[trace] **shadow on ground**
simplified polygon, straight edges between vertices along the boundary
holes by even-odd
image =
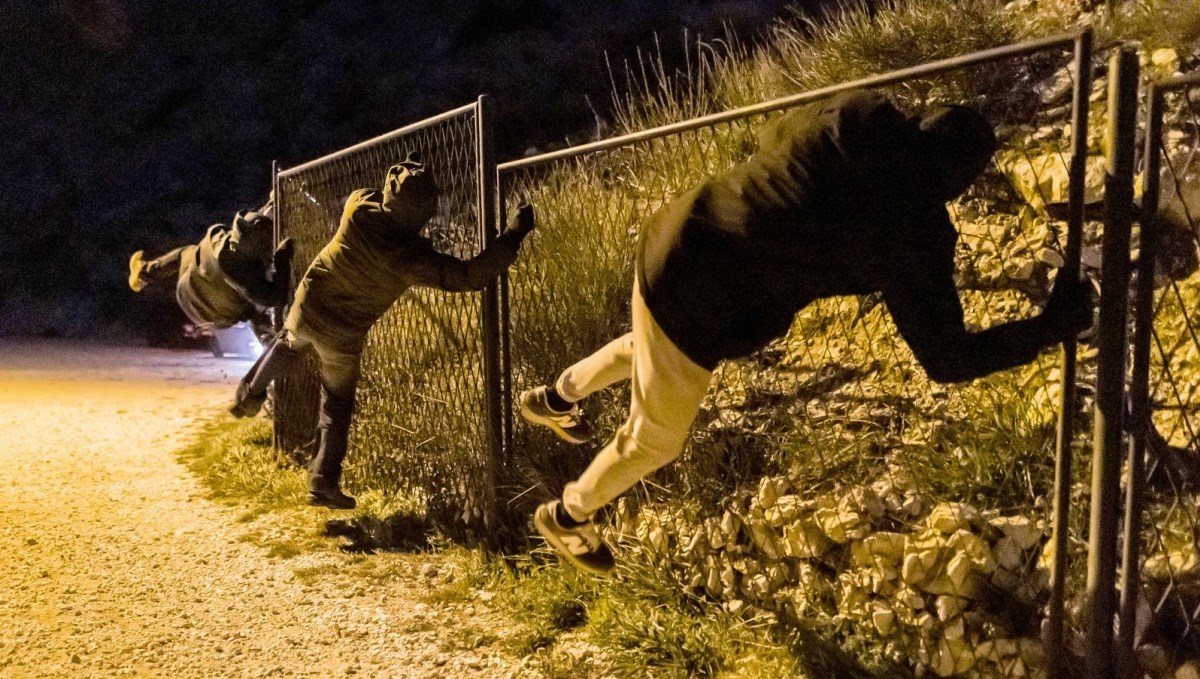
[[[423,551],[429,548],[429,537],[434,527],[423,517],[410,513],[397,513],[387,517],[361,516],[347,520],[339,519],[327,521],[324,532],[325,536],[346,538],[347,542],[340,546],[341,550],[348,553],[371,554],[378,552],[403,552],[410,553]]]

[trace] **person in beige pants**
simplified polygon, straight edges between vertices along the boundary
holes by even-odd
[[[535,528],[562,557],[583,570],[603,574],[614,567],[613,554],[600,538],[591,517],[647,475],[680,455],[718,362],[749,355],[788,331],[795,314],[815,300],[833,296],[881,293],[898,330],[930,378],[940,382],[966,381],[1031,361],[1044,348],[1072,338],[1090,325],[1092,315],[1086,286],[1061,276],[1040,315],[974,332],[966,330],[954,280],[955,229],[944,204],[962,193],[985,168],[997,144],[989,123],[975,111],[962,107],[939,107],[919,117],[908,117],[878,93],[850,91],[790,112],[767,126],[752,157],[669,202],[649,219],[639,234],[632,301],[632,331],[564,371],[553,384],[530,389],[519,396],[522,417],[577,445],[593,437],[577,402],[621,379],[631,379],[630,416],[577,479],[565,485],[561,499],[545,503],[534,514]]]

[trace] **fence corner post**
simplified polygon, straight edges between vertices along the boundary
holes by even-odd
[[[1056,436],[1052,539],[1054,549],[1047,619],[1046,641],[1052,677],[1065,675],[1064,611],[1072,479],[1072,454],[1071,443],[1075,434],[1077,343],[1073,339],[1063,343],[1061,362],[1061,385]],[[1075,76],[1072,98],[1072,148],[1068,192],[1068,230],[1063,269],[1059,271],[1059,276],[1080,278],[1085,179],[1088,153],[1088,121],[1089,99],[1092,83],[1092,31],[1086,28],[1076,38],[1073,64]]]
[[[499,283],[493,281],[481,294],[481,312],[483,351],[484,402],[483,407],[488,439],[486,470],[488,493],[483,509],[484,525],[491,525],[496,518],[498,504],[495,493],[498,469],[503,453],[503,443],[501,393]],[[496,169],[492,112],[488,95],[481,95],[477,98],[475,115],[476,129],[477,212],[480,241],[484,248],[490,246],[498,236],[500,219],[496,198]]]
[[[1129,49],[1120,49],[1110,59],[1108,93],[1109,110],[1106,157],[1107,170],[1101,279],[1102,287],[1096,344],[1098,348],[1088,570],[1086,597],[1088,620],[1086,662],[1089,676],[1099,679],[1114,679],[1116,675],[1113,632],[1116,596],[1117,541],[1125,378],[1126,324],[1130,272],[1129,261],[1130,234],[1133,215],[1133,177],[1139,69],[1137,53]]]

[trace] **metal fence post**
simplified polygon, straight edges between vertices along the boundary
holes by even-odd
[[[281,223],[282,219],[281,198],[278,188],[279,180],[279,165],[277,160],[272,160],[271,202],[272,200],[273,244],[276,249],[282,239],[282,230]],[[273,309],[273,330],[277,333],[281,330],[283,322],[283,313],[287,303],[286,299]],[[290,290],[291,281],[286,282]]]
[[[1073,438],[1076,403],[1076,341],[1064,342],[1061,363],[1061,386],[1057,432],[1053,511],[1053,530],[1054,560],[1052,565],[1050,602],[1048,606],[1047,655],[1051,663],[1052,676],[1061,676],[1065,673],[1064,633],[1064,609],[1069,529],[1070,495],[1072,483],[1072,457],[1071,442]],[[1075,78],[1072,99],[1072,154],[1069,172],[1068,203],[1068,228],[1063,267],[1057,274],[1061,277],[1079,279],[1082,244],[1084,191],[1088,146],[1087,131],[1089,100],[1092,78],[1092,32],[1086,29],[1076,38],[1074,60]]]
[[[496,520],[496,470],[503,452],[503,434],[502,430],[500,354],[499,284],[493,281],[481,294],[481,314],[483,347],[484,411],[489,449],[487,467],[485,473],[488,479],[489,496],[484,516],[485,526]],[[498,234],[499,219],[496,202],[496,165],[494,151],[493,124],[490,101],[486,95],[480,95],[477,100],[476,117],[476,166],[478,187],[477,206],[481,241],[485,249],[495,241]]]
[[[1118,646],[1118,660],[1122,677],[1134,678],[1137,665],[1134,652],[1137,605],[1140,589],[1140,535],[1144,487],[1146,439],[1150,415],[1149,387],[1150,349],[1154,317],[1154,287],[1157,231],[1156,216],[1158,211],[1161,158],[1159,145],[1162,135],[1162,92],[1151,84],[1147,93],[1148,104],[1142,205],[1139,220],[1139,256],[1136,264],[1137,276],[1132,362],[1129,392],[1130,407],[1127,428],[1129,436],[1128,461],[1129,479],[1126,491]]]
[[[1105,229],[1102,250],[1102,287],[1097,345],[1099,351],[1095,411],[1093,468],[1087,588],[1088,622],[1087,660],[1088,676],[1098,679],[1112,679],[1116,676],[1113,653],[1113,621],[1116,610],[1115,589],[1119,493],[1120,486],[1123,396],[1125,383],[1126,321],[1129,278],[1129,246],[1133,207],[1134,140],[1138,87],[1138,61],[1136,52],[1122,48],[1109,60],[1109,118],[1106,156],[1107,176],[1105,191]]]
[[[502,430],[502,463],[507,466],[512,460],[513,434],[511,330],[508,270],[501,274],[499,282],[499,304],[500,370],[501,377],[500,402]],[[499,219],[508,214],[504,190],[499,178],[499,170],[496,169],[496,202]]]
[[[281,195],[279,191],[279,162],[273,159],[272,164],[271,193],[272,205],[273,237],[273,249],[277,248],[282,239],[282,220]],[[273,384],[272,391],[272,446],[275,456],[280,457],[281,449],[278,433],[279,428],[278,424],[279,414],[276,400],[277,389]],[[272,329],[277,334],[281,331],[284,319],[283,315],[290,297],[291,281],[287,282],[289,293],[281,303],[272,309]],[[265,352],[270,347],[264,347]]]

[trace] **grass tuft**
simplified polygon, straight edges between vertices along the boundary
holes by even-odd
[[[213,497],[228,500],[253,499],[254,503],[243,515],[242,521],[251,521],[263,512],[279,508],[289,508],[304,504],[307,488],[303,472],[288,459],[277,456],[272,447],[271,423],[268,419],[232,420],[222,417],[209,425],[198,443],[180,452],[179,458],[205,482]]]

